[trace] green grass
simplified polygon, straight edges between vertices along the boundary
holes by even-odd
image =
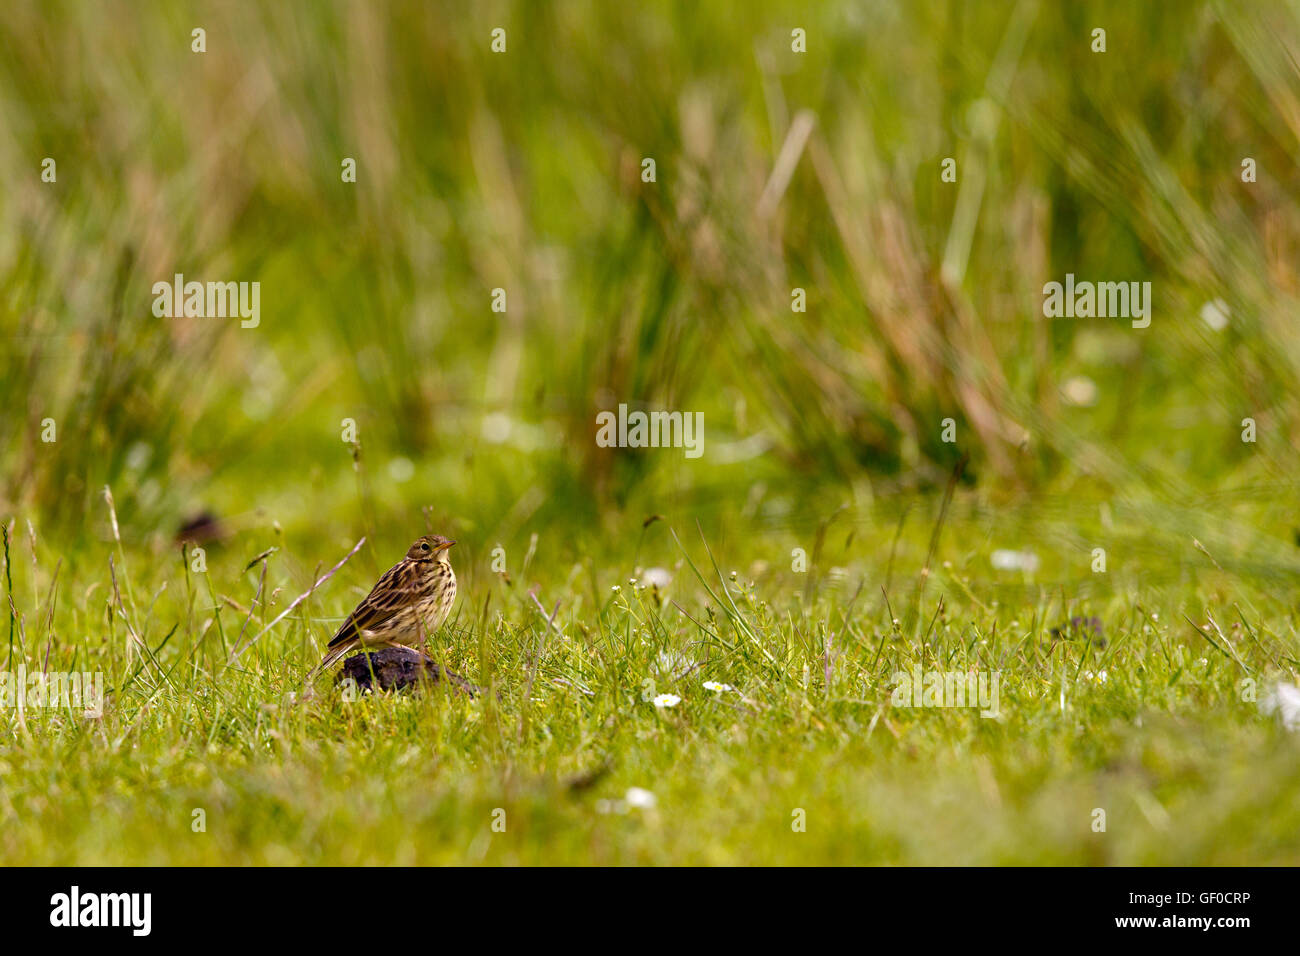
[[[1249,698],[1298,667],[1294,600],[1242,582],[1231,566],[1245,554],[1204,555],[1188,543],[1168,558],[1169,578],[1146,583],[1116,542],[1105,575],[1089,571],[1089,557],[1021,537],[959,495],[941,532],[930,581],[918,588],[935,513],[895,521],[882,514],[840,515],[826,535],[819,562],[800,575],[783,556],[806,542],[782,532],[766,538],[761,558],[742,538],[708,548],[693,529],[682,529],[680,549],[663,522],[626,530],[623,557],[572,557],[573,542],[541,540],[527,572],[509,559],[515,581],[462,565],[463,599],[434,647],[446,665],[494,691],[474,699],[441,692],[347,698],[325,684],[304,700],[302,680],[336,623],[370,582],[360,555],[233,663],[228,648],[258,631],[311,583],[301,570],[334,563],[344,551],[308,557],[289,544],[266,561],[265,602],[256,603],[262,565],[240,573],[249,555],[221,552],[204,575],[187,575],[178,554],[148,564],[116,555],[121,604],[106,571],[115,549],[99,545],[62,568],[52,626],[46,629],[50,567],[39,541],[34,565],[20,536],[11,555],[22,617],[20,660],[54,670],[104,670],[111,692],[103,717],[29,709],[0,756],[0,856],[8,863],[1024,863],[1111,864],[1292,863],[1300,851],[1296,740]],[[891,707],[892,674],[913,669],[1000,673],[1000,716],[986,719],[972,709]],[[989,543],[1034,548],[1044,564],[1033,576],[990,569]],[[662,591],[630,583],[652,565],[672,572]],[[520,586],[525,575],[548,612],[558,602],[557,635]],[[1078,615],[1102,621],[1100,641],[1067,624]],[[653,809],[622,804],[632,786],[654,793]],[[677,707],[656,708],[653,696],[679,695]],[[1106,811],[1106,832],[1093,832],[1094,809]],[[152,653],[134,651],[127,621]],[[192,832],[195,809],[204,810],[206,831]],[[705,680],[733,685],[734,691],[706,690]],[[799,808],[807,829],[791,829]]]
[[[1297,858],[1297,739],[1258,705],[1275,681],[1298,682],[1296,478],[1300,468],[1300,179],[1300,17],[1294,3],[984,3],[595,2],[98,4],[12,0],[0,28],[0,523],[8,531],[0,635],[4,671],[102,670],[111,691],[104,715],[0,708],[0,862],[1125,863],[1290,862]],[[302,683],[334,629],[379,575],[426,529],[453,536],[462,595],[435,651],[489,694],[345,700]],[[598,447],[594,416],[619,404],[704,414],[705,455]],[[178,272],[198,281],[260,281],[262,324],[153,317],[151,285]],[[1069,273],[1091,281],[1152,281],[1153,324],[1044,317],[1042,286]],[[1001,716],[891,706],[891,676],[915,668],[1000,674]],[[220,524],[197,573],[176,532],[203,511]],[[358,554],[287,617],[232,657],[364,537]],[[1034,573],[996,570],[994,551],[1033,551]],[[654,567],[672,574],[659,594],[630,585]],[[1100,619],[1105,643],[1069,631],[1077,617]],[[654,793],[654,808],[624,806],[631,787]],[[1217,330],[1200,317],[1216,299],[1229,320]],[[489,52],[495,26],[508,29],[508,53]],[[807,54],[791,52],[791,28],[807,30]],[[342,158],[357,159],[357,183],[340,181]]]

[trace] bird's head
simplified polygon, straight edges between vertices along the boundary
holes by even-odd
[[[449,563],[449,550],[456,542],[440,535],[425,535],[415,541],[410,548],[406,556],[408,561]]]

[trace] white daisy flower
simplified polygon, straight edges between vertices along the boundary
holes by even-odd
[[[657,799],[653,792],[639,787],[631,787],[626,792],[624,801],[628,807],[646,810],[656,807]]]
[[[671,573],[666,569],[659,567],[653,567],[646,570],[641,578],[647,586],[657,587],[662,589],[668,585],[672,579]]]
[[[1099,392],[1098,388],[1094,381],[1084,376],[1074,376],[1066,381],[1062,388],[1063,397],[1068,404],[1080,407],[1090,407],[1096,404]]]
[[[678,695],[664,693],[658,695],[653,699],[654,707],[661,709],[674,707],[682,701]]]
[[[1284,727],[1290,731],[1300,731],[1300,689],[1287,683],[1277,683],[1260,702],[1260,708],[1266,713],[1278,712]]]
[[[1217,332],[1227,327],[1230,315],[1230,308],[1220,297],[1205,303],[1200,312],[1200,316],[1207,326]]]
[[[998,549],[991,554],[991,562],[994,568],[1000,570],[1018,570],[1033,574],[1039,568],[1039,560],[1036,554],[1030,551],[1018,551],[1006,549]]]

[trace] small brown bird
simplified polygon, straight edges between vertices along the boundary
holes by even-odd
[[[352,612],[329,644],[321,664],[311,673],[313,677],[355,649],[392,646],[420,647],[445,621],[453,604],[457,588],[456,578],[451,566],[448,551],[456,542],[439,535],[426,535],[416,540],[400,562],[385,572],[370,592]]]

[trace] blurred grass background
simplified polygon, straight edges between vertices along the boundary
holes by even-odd
[[[610,515],[675,509],[704,518],[741,505],[759,484],[811,506],[942,486],[958,455],[972,454],[966,480],[998,502],[1035,494],[1115,496],[1176,508],[1221,491],[1266,507],[1294,472],[1299,421],[1296,283],[1300,33],[1294,4],[649,3],[628,8],[596,3],[161,4],[11,2],[0,28],[0,390],[3,511],[37,516],[50,534],[107,536],[98,492],[111,485],[127,532],[166,546],[179,523],[208,507],[237,527],[255,513],[340,543],[376,525],[405,538],[414,506],[483,540],[551,526],[609,531]],[[617,403],[705,412],[705,457],[596,448],[594,414]],[[1081,279],[1152,281],[1155,315],[1146,331],[1119,320],[1043,319],[1041,286],[1069,271]],[[181,271],[190,279],[262,282],[261,327],[220,319],[155,319],[150,286]],[[340,435],[344,417],[359,422],[359,465]],[[1198,317],[1217,298],[1231,315],[1222,331]],[[340,182],[342,158],[357,159],[358,183]],[[1258,444],[1239,440],[1246,416],[1259,422]],[[658,182],[640,182],[641,158],[656,159]],[[791,312],[791,288],[807,289],[807,313]],[[490,52],[490,31],[507,29],[507,53]],[[944,157],[957,159],[957,183],[939,181]],[[1107,29],[1107,53],[1092,53],[1090,30]],[[957,421],[958,444],[939,441],[945,417]],[[57,160],[57,184],[39,180],[45,156]],[[807,31],[808,53],[791,52],[792,28]],[[207,53],[191,53],[192,28],[206,29]],[[1242,158],[1257,161],[1258,182],[1241,182]],[[492,289],[507,290],[508,312],[491,312]],[[38,440],[45,417],[57,422],[56,444]]]

